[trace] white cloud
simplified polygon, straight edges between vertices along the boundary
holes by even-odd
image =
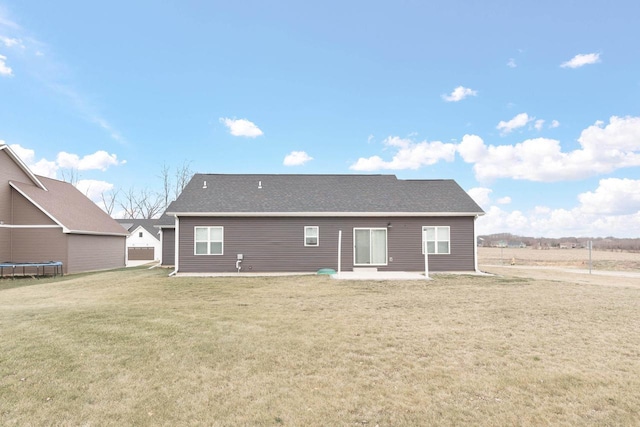
[[[563,68],[572,68],[572,69],[581,67],[585,65],[594,64],[600,62],[600,53],[590,53],[588,54],[579,54],[575,56],[570,60],[565,62],[560,65]]]
[[[470,96],[477,96],[477,91],[469,88],[466,88],[462,86],[459,86],[454,89],[450,95],[443,94],[442,97],[445,101],[450,102],[457,102],[462,100]]]
[[[603,214],[613,214],[620,215],[640,213],[640,180],[611,178],[599,180],[599,187],[593,192],[588,192],[580,194],[578,198],[581,203],[581,210],[586,213]]]
[[[492,201],[490,196],[493,191],[492,189],[484,187],[477,187],[469,190],[467,192],[477,204],[481,206],[484,210],[490,208]],[[502,205],[511,204],[511,197],[506,196],[496,200],[496,204]]]
[[[534,128],[539,131],[542,130],[543,126],[544,126],[545,120],[541,119],[537,119],[534,124]]]
[[[29,169],[35,174],[52,178],[56,178],[57,172],[59,168],[55,162],[44,159],[40,159],[40,160],[30,165],[29,164]]]
[[[456,149],[466,163],[474,163],[474,170],[477,180],[486,181],[498,178],[506,178],[548,182],[564,180],[573,180],[610,172],[620,168],[640,166],[640,117],[627,117],[621,118],[613,116],[605,127],[603,122],[598,122],[582,131],[578,140],[582,148],[563,153],[559,140],[543,138],[529,139],[514,145],[486,145],[478,135],[465,135]]]
[[[58,153],[56,160],[58,167],[81,170],[97,170],[106,171],[111,166],[116,166],[125,162],[118,161],[117,156],[118,155],[106,153],[108,152],[101,150],[81,158],[77,155],[64,152]]]
[[[516,62],[514,58],[510,58],[508,62],[507,61],[507,66],[511,68],[516,68],[517,66]]]
[[[76,188],[84,194],[95,203],[99,205],[102,203],[102,194],[109,191],[113,190],[114,185],[105,181],[95,180],[79,180],[75,185]]]
[[[33,163],[35,156],[35,151],[31,149],[25,148],[18,144],[11,144],[10,147],[15,154],[27,165]]]
[[[18,144],[13,144],[9,146],[27,166],[34,174],[55,178],[59,169],[94,170],[106,171],[111,166],[117,166],[126,163],[126,161],[118,161],[116,154],[110,154],[105,151],[100,150],[80,158],[78,155],[65,152],[59,152],[55,161],[50,161],[43,158],[37,161],[34,150],[22,147]]]
[[[510,120],[508,121],[500,121],[496,128],[501,131],[501,135],[505,135],[510,133],[514,130],[525,126],[531,121],[535,119],[533,117],[529,117],[527,113],[520,113]]]
[[[468,163],[473,163],[480,162],[488,153],[487,147],[481,137],[474,135],[469,135],[467,134],[463,136],[462,141],[458,145],[457,150],[462,156],[464,161]]]
[[[13,76],[13,70],[6,63],[7,57],[2,55],[0,55],[0,76]]]
[[[56,175],[59,168],[56,162],[47,160],[43,158],[35,162],[35,151],[31,149],[25,148],[16,143],[9,146],[14,152],[34,174],[52,178],[56,178]]]
[[[255,137],[263,135],[263,131],[257,127],[254,123],[246,119],[240,119],[220,118],[220,122],[224,124],[230,131],[231,135],[236,136],[241,136],[255,138]]]
[[[433,165],[441,160],[450,162],[454,160],[456,148],[455,144],[449,143],[443,143],[439,141],[429,142],[425,141],[419,142],[415,142],[409,139],[403,139],[399,137],[388,137],[382,142],[385,146],[393,148],[397,150],[391,161],[386,161],[378,156],[374,156],[367,158],[359,158],[355,163],[350,166],[350,170],[365,171],[370,171],[386,169],[396,170],[411,169],[418,169],[423,166]]]
[[[309,156],[306,152],[302,151],[293,151],[285,157],[283,163],[286,166],[293,166],[302,165],[313,159],[313,158]]]
[[[493,190],[483,187],[479,187],[475,188],[470,188],[467,192],[469,195],[476,203],[482,207],[486,207],[490,204],[491,200],[490,195]]]
[[[11,38],[4,36],[0,36],[0,42],[5,45],[5,47],[9,48],[16,47],[25,48],[24,43],[23,45],[22,40],[15,38]]]
[[[477,222],[479,234],[489,234],[507,232],[534,237],[590,236],[595,237],[613,236],[620,237],[637,237],[637,231],[640,227],[640,180],[608,179],[600,181],[596,191],[583,193],[578,196],[580,204],[570,209],[554,209],[544,206],[537,206],[529,212],[524,212],[516,210],[509,212],[495,205],[486,210],[486,215],[479,218]]]
[[[549,128],[558,128],[560,126],[560,122],[557,120],[552,120],[551,125],[550,123]]]

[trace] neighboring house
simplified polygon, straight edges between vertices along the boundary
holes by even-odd
[[[129,233],[127,237],[127,261],[159,261],[161,258],[161,246],[159,230],[155,227],[159,219],[117,219],[116,221],[122,225]]]
[[[477,271],[475,219],[485,213],[454,180],[399,180],[393,175],[236,175],[196,174],[177,199],[169,207],[161,220],[163,247],[163,265],[173,264],[177,273],[228,272],[286,272],[314,272],[321,268],[338,269],[338,256],[342,271],[365,268],[387,271],[423,271],[425,266],[424,235],[429,255],[430,271]],[[172,242],[173,254],[168,249]]]
[[[174,266],[175,262],[175,218],[166,214],[165,212],[159,219],[155,227],[159,229],[161,245],[161,255],[160,260],[162,266]],[[168,207],[166,211],[172,211],[174,201]]]
[[[23,263],[35,263],[51,261],[63,262],[63,273],[74,273],[125,267],[125,238],[128,233],[114,220],[72,185],[68,183],[33,174],[17,155],[6,144],[0,144],[0,262]]]

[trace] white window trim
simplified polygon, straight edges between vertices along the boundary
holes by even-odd
[[[194,241],[194,252],[193,252],[195,256],[219,256],[224,255],[224,226],[194,226],[194,235],[193,233]],[[196,237],[197,235],[197,229],[207,229],[208,236],[206,241],[207,245],[207,253],[202,254],[198,254],[196,249],[197,243],[201,243],[204,241],[197,241]],[[220,229],[222,235],[220,240],[221,246],[221,253],[215,254],[210,253],[210,243],[214,242],[218,242],[218,240],[211,240],[211,229],[215,228]]]
[[[319,226],[304,226],[304,246],[307,247],[319,247]],[[309,228],[315,228],[316,232],[316,244],[307,244],[307,229]],[[312,237],[314,236],[309,236]]]
[[[388,229],[384,227],[357,227],[353,229],[353,265],[358,267],[362,266],[364,267],[369,266],[373,267],[378,266],[388,266]],[[385,263],[378,263],[358,264],[356,261],[356,230],[369,230],[370,232],[374,230],[381,230],[385,231]]]
[[[435,233],[434,248],[435,252],[428,254],[431,255],[447,255],[451,254],[451,233],[450,226],[422,226],[422,254],[425,255],[425,247],[427,246],[426,235],[426,228],[435,228]],[[439,240],[438,237],[438,229],[447,227],[449,236],[448,240],[443,240],[445,239]],[[438,242],[443,241],[448,241],[448,252],[438,252]]]

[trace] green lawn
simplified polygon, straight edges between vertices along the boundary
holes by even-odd
[[[0,425],[88,425],[350,425],[354,426],[427,425],[640,425],[640,290],[493,277],[441,276],[430,282],[346,282],[311,276],[273,278],[168,278],[166,270],[135,269],[43,280],[0,280]]]

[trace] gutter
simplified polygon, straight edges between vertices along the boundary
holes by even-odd
[[[180,216],[207,217],[301,217],[406,217],[410,216],[415,217],[448,217],[471,216],[476,217],[486,214],[483,212],[357,212],[349,211],[347,212],[165,212],[169,215]]]

